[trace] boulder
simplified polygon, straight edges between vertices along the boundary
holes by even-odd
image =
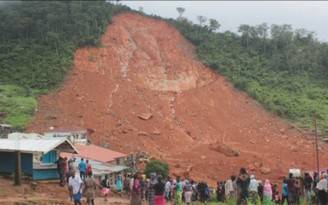
[[[143,120],[147,120],[151,119],[153,115],[150,113],[145,113],[138,115],[139,118]]]
[[[262,167],[261,166],[260,171],[262,174],[267,174],[271,173],[271,168],[267,167]]]

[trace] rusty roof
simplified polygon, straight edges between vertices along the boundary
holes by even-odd
[[[115,160],[118,158],[124,157],[128,155],[121,153],[109,149],[94,145],[86,145],[77,143],[73,145],[78,149],[79,153],[80,154],[74,156],[78,158],[90,159],[102,162],[110,162]]]

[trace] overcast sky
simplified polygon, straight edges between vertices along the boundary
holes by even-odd
[[[257,25],[262,23],[275,24],[291,24],[294,30],[302,28],[315,32],[318,39],[323,41],[328,42],[328,27],[327,23],[328,19],[328,1],[123,1],[122,4],[126,5],[133,9],[138,10],[141,6],[146,14],[155,14],[167,18],[175,18],[178,16],[177,7],[181,7],[185,8],[184,16],[196,23],[197,23],[197,16],[201,15],[210,18],[216,19],[221,25],[220,31],[228,30],[237,33],[237,28],[240,24]]]

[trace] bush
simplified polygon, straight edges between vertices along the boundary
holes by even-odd
[[[163,175],[161,176],[165,177],[169,175],[169,166],[168,164],[157,161],[150,161],[152,162],[148,162],[146,166],[145,173],[148,176],[150,176],[151,173],[156,173],[158,175]]]

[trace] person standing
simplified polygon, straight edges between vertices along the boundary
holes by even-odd
[[[273,195],[272,193],[272,189],[269,179],[266,179],[263,189],[263,193],[264,199],[263,198],[264,204],[268,205],[271,205],[272,195]]]
[[[250,178],[250,183],[249,187],[250,195],[252,203],[256,205],[258,202],[258,184],[257,180],[256,180],[254,175],[251,175]]]
[[[165,185],[165,197],[166,201],[171,201],[169,202],[173,201],[171,199],[171,183],[169,177]]]
[[[89,176],[89,173],[90,171],[92,176],[92,166],[90,162],[88,161],[90,160],[86,160],[87,170],[86,168],[85,175],[88,176]]]
[[[149,196],[148,194],[149,205],[154,205],[155,203],[154,204],[155,200],[155,194],[154,185],[156,184],[155,173],[152,173],[148,184],[148,192]]]
[[[116,188],[117,192],[121,192],[122,190],[122,180],[120,175],[119,174],[116,178]]]
[[[165,185],[162,181],[162,177],[163,176],[159,175],[157,181],[158,182],[154,185],[155,195],[155,205],[165,205],[165,200],[164,195]]]
[[[295,179],[293,178],[293,174],[291,173],[289,173],[289,178],[287,179],[287,183],[288,187],[287,185],[288,195],[288,201],[290,205],[296,204],[295,203],[295,194],[296,196],[295,189]]]
[[[88,172],[88,176],[85,180],[83,192],[86,197],[87,201],[87,205],[94,205],[95,191],[97,186],[96,181],[94,177],[92,177],[92,172]]]
[[[74,203],[76,205],[78,204],[81,205],[82,191],[83,183],[81,179],[78,175],[75,174],[75,170],[74,172],[73,170],[72,175],[69,179],[69,185],[70,195],[73,195]]]
[[[264,187],[261,179],[260,181],[259,179],[258,184],[258,193],[260,200],[261,204],[260,202],[261,205],[263,201],[263,191]]]
[[[282,197],[281,204],[283,205],[286,199],[287,203],[288,204],[289,204],[288,197],[288,191],[287,187],[288,187],[287,183],[287,179],[285,179],[283,180],[282,193]]]
[[[318,197],[321,205],[327,205],[328,200],[326,199],[328,198],[327,193],[328,189],[327,188],[328,185],[326,177],[327,175],[328,174],[324,174],[323,178],[318,182],[316,188],[318,191]]]
[[[310,202],[311,200],[311,189],[313,181],[313,180],[309,173],[307,172],[306,171],[304,178],[304,187],[306,191],[306,196],[307,202]]]
[[[131,197],[130,205],[141,205],[141,190],[140,181],[140,177],[138,173],[135,173],[133,177],[134,178],[130,180]]]
[[[231,176],[230,179],[227,180],[225,184],[225,195],[226,195],[225,197],[228,201],[231,197],[232,199],[234,195],[234,193],[232,178],[234,176]]]
[[[237,205],[240,205],[244,203],[247,199],[249,195],[248,190],[250,182],[250,177],[249,177],[245,168],[241,168],[240,170],[240,174],[238,178],[237,179],[238,190],[240,194],[239,194],[238,198]]]
[[[102,190],[102,194],[104,197],[104,201],[107,201],[107,197],[110,193],[110,185],[107,173],[105,176],[105,177],[101,182]]]
[[[189,180],[186,180],[184,190],[185,192],[184,193],[185,197],[185,201],[187,204],[188,205],[191,203],[191,199],[193,192],[193,188]]]
[[[79,163],[78,168],[80,172],[80,177],[84,182],[85,176],[86,178],[85,171],[87,170],[87,166],[86,163],[85,163],[83,158],[81,158],[81,162]]]
[[[182,203],[182,184],[180,180],[180,176],[177,176],[176,180],[177,182],[175,188],[175,205],[181,205]]]
[[[59,156],[55,163],[57,165],[57,169],[60,181],[59,184],[61,186],[63,186],[62,179],[62,164],[63,158],[60,156]]]

